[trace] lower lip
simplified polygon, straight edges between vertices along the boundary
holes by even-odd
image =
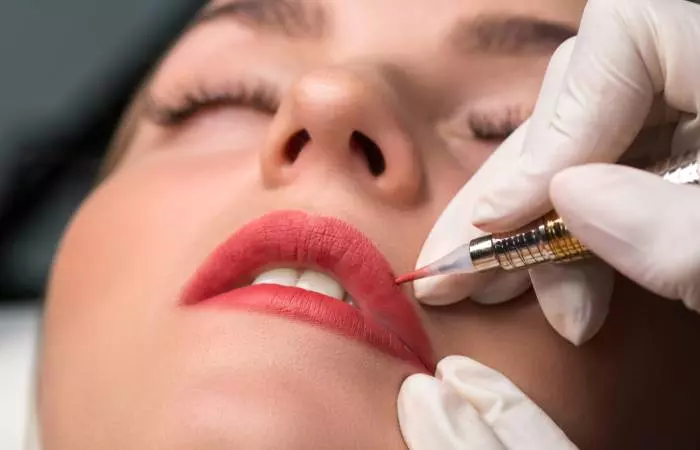
[[[410,363],[426,373],[431,373],[416,355],[406,347],[398,337],[381,325],[373,322],[371,318],[364,316],[360,310],[341,301],[324,295],[298,288],[267,284],[262,284],[236,289],[202,302],[201,305],[211,305],[275,315],[320,326],[345,337],[365,343],[389,355]]]

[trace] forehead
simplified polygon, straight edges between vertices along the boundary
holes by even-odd
[[[518,0],[213,0],[208,5],[210,10],[227,5],[239,5],[240,9],[259,19],[275,22],[282,16],[292,22],[302,21],[323,28],[322,38],[335,41],[339,44],[349,41],[358,46],[368,40],[376,41],[378,35],[389,45],[396,43],[407,49],[412,39],[419,39],[423,43],[445,38],[457,24],[484,17],[524,17],[545,22],[558,23],[573,29],[577,28],[585,0],[529,0],[525,2]]]
[[[337,34],[359,35],[377,33],[392,35],[399,39],[412,35],[443,35],[459,21],[485,15],[502,15],[531,17],[547,21],[560,21],[577,28],[579,18],[584,2],[580,0],[530,0],[526,1],[516,0],[303,0],[302,4],[317,5],[328,10],[335,24]]]
[[[261,33],[256,36],[274,36],[292,43],[315,43],[313,54],[320,51],[330,57],[327,63],[337,60],[347,61],[357,54],[364,56],[374,53],[386,56],[390,54],[425,55],[442,55],[456,47],[460,54],[492,54],[506,56],[549,53],[562,41],[575,34],[584,4],[584,0],[531,0],[526,3],[516,0],[213,0],[199,17],[198,25],[226,17],[241,23],[247,23]]]

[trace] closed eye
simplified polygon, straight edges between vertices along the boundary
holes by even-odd
[[[276,113],[279,107],[279,97],[275,89],[264,83],[237,83],[221,88],[210,88],[202,87],[174,95],[175,99],[159,100],[153,95],[148,95],[146,101],[146,115],[158,124],[167,127],[172,127],[181,125],[201,112],[218,108],[231,107],[249,108],[260,113],[272,116]]]
[[[468,126],[473,138],[483,141],[501,142],[508,138],[514,131],[524,123],[529,114],[525,113],[523,108],[510,107],[502,111],[494,112],[473,112],[468,117]]]

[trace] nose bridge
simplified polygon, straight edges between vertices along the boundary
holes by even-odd
[[[271,128],[269,141],[263,155],[262,165],[264,182],[272,186],[291,183],[303,173],[333,166],[334,173],[343,173],[360,181],[363,186],[385,200],[404,203],[416,202],[423,183],[423,171],[414,141],[399,117],[392,88],[377,69],[344,66],[328,68],[307,73],[292,85],[284,97]]]

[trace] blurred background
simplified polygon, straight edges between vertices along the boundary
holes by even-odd
[[[67,221],[93,185],[101,159],[120,116],[136,86],[204,2],[191,0],[1,0],[0,5],[0,450],[22,449],[29,393],[45,285],[53,253]]]

